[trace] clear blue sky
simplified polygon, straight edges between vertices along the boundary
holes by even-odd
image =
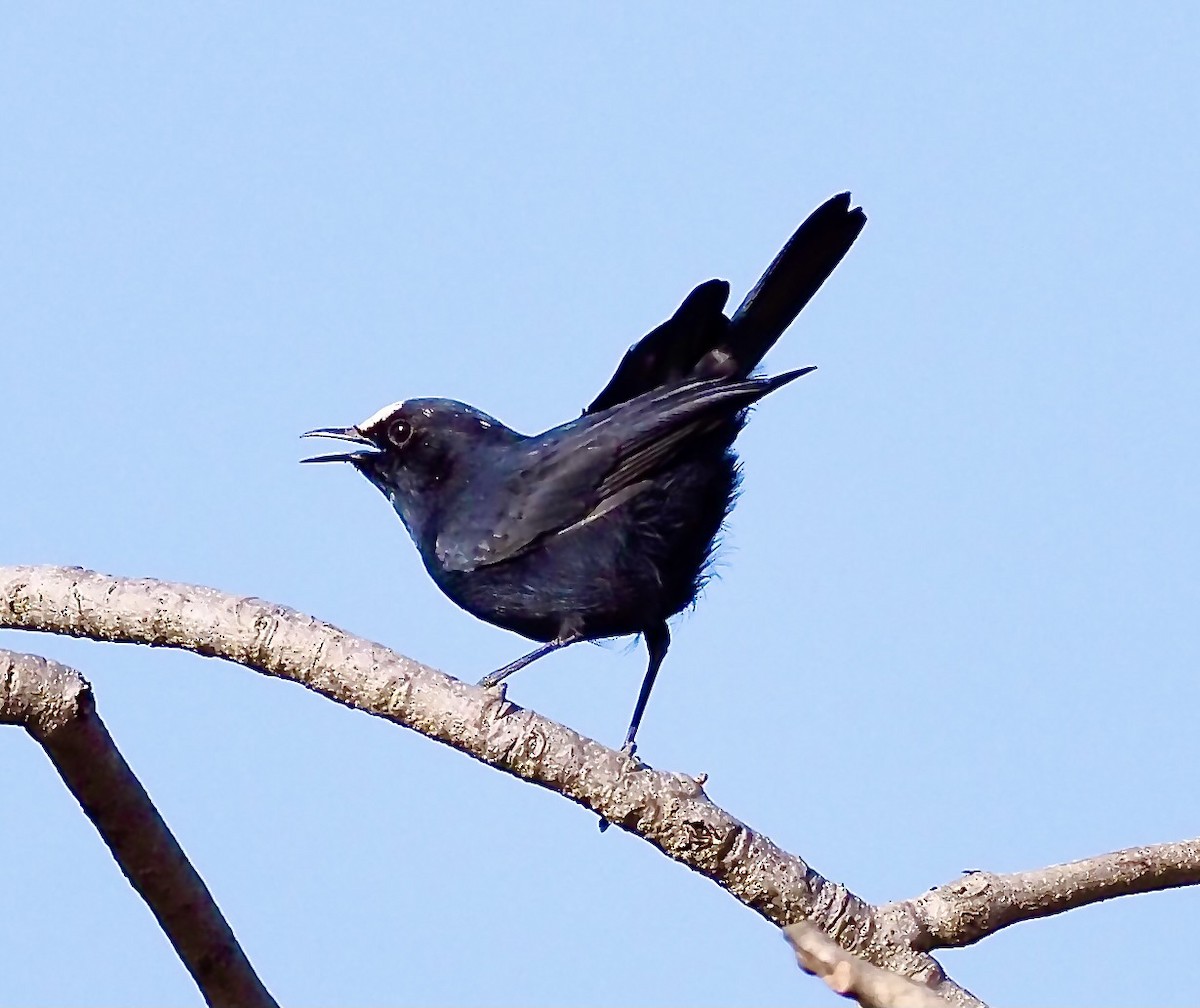
[[[850,188],[871,218],[862,240],[766,365],[821,369],[763,404],[741,441],[747,478],[720,569],[696,613],[682,620],[639,741],[651,764],[710,776],[709,793],[723,806],[873,901],[909,897],[973,867],[1010,871],[1197,833],[1200,405],[1195,293],[1200,226],[1196,7],[1184,4],[681,4],[590,7],[545,3],[411,7],[389,4],[38,4],[8,11],[0,44],[0,251],[3,561],[71,564],[205,584],[290,604],[469,680],[516,656],[526,642],[461,614],[430,584],[386,502],[350,470],[298,466],[303,429],[358,421],[386,402],[419,395],[452,395],[529,432],[574,416],[604,383],[626,345],[671,312],[695,282],[725,276],[740,298],[803,215],[832,193]],[[241,669],[185,655],[2,634],[0,644],[68,660],[95,682],[101,714],[215,894],[270,988],[286,1005],[836,1003],[796,970],[775,931],[716,888],[572,805],[404,731]],[[0,732],[1,1004],[196,1004],[192,984],[36,745],[15,730]],[[1196,891],[1133,898],[1026,925],[941,959],[955,977],[999,1004],[1185,1004],[1194,999]],[[619,743],[644,665],[640,648],[579,646],[520,674],[512,698],[604,741]]]

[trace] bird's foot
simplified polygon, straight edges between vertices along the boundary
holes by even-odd
[[[493,687],[516,672],[542,657],[554,651],[567,646],[582,639],[575,627],[565,629],[554,639],[503,667],[488,674],[479,681],[478,685],[485,689]]]

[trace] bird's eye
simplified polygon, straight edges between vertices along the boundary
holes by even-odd
[[[406,420],[398,419],[391,422],[387,430],[387,435],[390,442],[397,448],[403,447],[411,438],[413,434],[413,428]]]

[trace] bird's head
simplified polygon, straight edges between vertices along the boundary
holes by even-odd
[[[303,462],[349,462],[387,497],[414,537],[418,539],[428,519],[437,512],[443,492],[453,492],[469,482],[473,468],[487,457],[488,451],[521,438],[497,420],[468,405],[448,399],[424,398],[389,404],[355,426],[344,428],[324,428],[307,431],[302,437],[327,437],[352,443],[356,450],[307,458]]]

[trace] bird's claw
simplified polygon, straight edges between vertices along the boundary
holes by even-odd
[[[634,764],[633,770],[638,771],[653,769],[650,765],[644,762],[637,754],[637,745],[628,742],[619,750],[622,755],[626,757]]]

